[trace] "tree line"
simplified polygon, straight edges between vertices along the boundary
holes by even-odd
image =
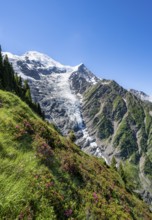
[[[14,70],[12,65],[9,61],[7,55],[3,57],[2,52],[1,45],[0,47],[0,89],[3,90],[7,91],[12,92],[18,96],[25,102],[38,114],[44,119],[44,114],[42,111],[39,103],[35,103],[32,101],[30,88],[28,84],[28,81],[26,80],[23,81],[21,77],[17,75]]]

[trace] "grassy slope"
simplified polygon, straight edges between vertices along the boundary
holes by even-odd
[[[114,219],[139,219],[152,219],[152,216],[144,203],[126,191],[123,183],[118,173],[106,166],[102,160],[89,156],[84,153],[76,146],[68,140],[59,135],[57,131],[50,125],[44,122],[33,113],[29,107],[13,94],[0,91],[0,187],[1,191],[0,202],[0,219],[75,219]]]

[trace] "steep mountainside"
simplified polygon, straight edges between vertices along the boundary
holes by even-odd
[[[126,220],[130,219],[139,220],[151,220],[152,216],[147,207],[141,200],[126,191],[124,184],[118,173],[114,169],[110,168],[100,159],[88,155],[84,153],[73,143],[70,140],[63,137],[55,130],[53,126],[43,121],[36,115],[32,112],[30,108],[17,97],[11,93],[5,92],[0,90],[0,165],[0,187],[1,191],[0,204],[0,219],[63,219],[119,219]]]
[[[140,99],[132,94],[121,87],[114,81],[101,81],[90,89],[86,91],[84,96],[83,107],[83,117],[89,132],[96,140],[96,141],[103,155],[110,161],[114,155],[117,161],[124,161],[126,174],[126,180],[128,185],[132,188],[140,191],[144,198],[151,204],[152,199],[152,175],[151,171],[152,165],[152,103],[148,102],[144,102]],[[84,150],[91,152],[97,149],[89,148],[89,147]]]
[[[148,102],[149,98],[146,94],[133,90],[129,92],[121,87],[116,82],[108,80],[100,80],[91,73],[83,64],[73,67],[63,65],[57,62],[45,55],[37,52],[28,52],[22,56],[16,56],[6,52],[15,69],[24,79],[28,79],[33,99],[39,102],[45,114],[46,119],[55,123],[62,133],[66,135],[72,130],[76,133],[76,142],[84,151],[96,156],[104,158],[109,165],[114,156],[117,161],[117,168],[121,160],[123,161],[125,170],[125,180],[128,187],[139,192],[146,201],[152,205],[152,122],[152,104]]]

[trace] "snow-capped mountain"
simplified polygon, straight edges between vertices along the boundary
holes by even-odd
[[[132,93],[143,101],[147,101],[152,102],[152,97],[148,95],[142,91],[134,90],[135,89],[130,89],[131,94]]]
[[[37,80],[40,79],[40,75],[42,74],[43,75],[51,74],[52,72],[61,73],[72,71],[74,71],[76,67],[65,66],[56,61],[44,54],[34,51],[30,51],[28,52],[27,52],[21,56],[14,55],[8,52],[4,52],[3,54],[8,56],[9,59],[11,63],[12,63],[15,70],[22,78],[26,78],[26,79],[30,77]]]
[[[89,135],[84,123],[81,110],[82,95],[85,90],[89,87],[97,83],[99,80],[93,73],[86,68],[84,64],[81,64],[73,67],[69,66],[63,65],[44,54],[34,51],[30,51],[21,56],[14,55],[8,52],[3,53],[3,55],[7,55],[15,70],[23,79],[28,79],[31,90],[33,100],[40,103],[42,109],[45,113],[46,119],[56,124],[63,134],[68,134],[70,130],[74,130],[77,138],[77,143],[84,147],[87,146],[97,146],[94,139]]]

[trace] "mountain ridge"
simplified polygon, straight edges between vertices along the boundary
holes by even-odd
[[[35,51],[28,51],[21,55],[16,55],[10,52],[2,52],[3,56],[7,55],[11,63],[13,63],[13,65],[15,68],[16,70],[17,66],[14,66],[14,60],[17,59],[15,60],[25,59],[25,57],[35,60],[40,61],[43,63],[45,59],[44,58],[50,62],[50,66],[49,64],[48,66],[51,67],[55,66],[62,67],[73,70],[73,72],[77,71],[78,68],[82,66],[86,67],[84,63],[81,63],[75,66],[64,65],[59,62],[55,60],[49,56],[41,52]],[[144,100],[152,102],[151,101],[151,96],[142,91],[136,90],[132,88],[127,90],[129,91],[136,95],[144,101]],[[93,74],[94,75],[96,79],[103,80],[105,79],[99,78]],[[20,72],[17,68],[18,72],[19,75],[20,73]],[[47,65],[44,67],[47,68],[47,66]],[[23,78],[26,76],[22,76]],[[109,81],[108,79],[107,81]],[[145,100],[144,98],[145,96]],[[106,82],[106,79],[105,80]]]

